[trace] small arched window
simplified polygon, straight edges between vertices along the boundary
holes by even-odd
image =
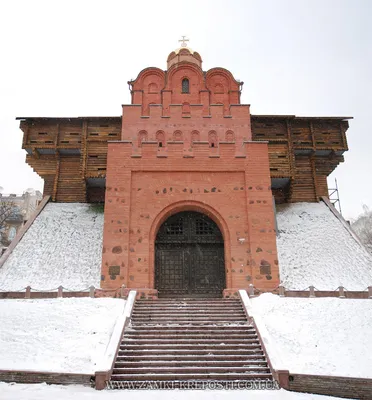
[[[156,83],[150,83],[148,86],[148,92],[151,93],[157,93],[158,91],[158,87]]]
[[[164,147],[165,145],[165,136],[163,131],[158,131],[156,134],[156,139],[158,143],[158,147]]]
[[[173,140],[176,141],[182,141],[183,139],[182,132],[178,130],[174,132],[173,135]]]
[[[200,140],[200,136],[198,131],[192,131],[191,136],[191,141],[192,143],[196,141],[199,141]]]
[[[189,93],[189,79],[185,78],[182,81],[182,93]]]
[[[147,132],[145,131],[140,131],[138,135],[138,147],[142,147],[142,143],[146,141],[147,141]]]
[[[218,140],[217,135],[215,131],[210,131],[208,135],[209,146],[213,148],[218,147]]]

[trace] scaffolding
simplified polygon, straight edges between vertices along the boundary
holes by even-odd
[[[338,186],[336,177],[335,180],[335,188],[329,188],[328,191],[329,195],[329,199],[334,207],[342,214],[341,204],[340,199]]]

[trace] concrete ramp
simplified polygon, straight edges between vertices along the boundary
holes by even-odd
[[[280,205],[277,208],[277,219],[279,234],[277,240],[280,271],[282,284],[288,289],[303,290],[311,285],[320,290],[333,290],[342,285],[349,290],[365,290],[368,286],[372,286],[372,257],[361,243],[344,220],[324,202],[318,203],[300,203]]]
[[[91,285],[99,287],[102,251],[103,219],[103,210],[94,205],[74,203],[48,203],[38,216],[0,269],[0,290],[20,290],[29,285],[34,289],[45,290],[54,289],[61,285],[70,290],[82,290]]]

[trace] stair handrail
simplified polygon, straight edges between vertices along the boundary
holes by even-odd
[[[106,382],[110,380],[112,374],[116,359],[126,327],[129,325],[134,305],[136,299],[137,291],[131,290],[129,293],[122,313],[117,320],[110,339],[100,363],[98,365],[100,369],[95,372],[95,385],[96,389],[101,390],[106,387]]]

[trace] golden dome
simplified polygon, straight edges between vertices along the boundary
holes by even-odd
[[[170,53],[167,59],[167,65],[168,69],[173,65],[178,63],[184,61],[190,62],[197,65],[201,68],[202,63],[202,59],[199,53],[198,53],[190,48],[185,46],[186,47],[180,47]]]

